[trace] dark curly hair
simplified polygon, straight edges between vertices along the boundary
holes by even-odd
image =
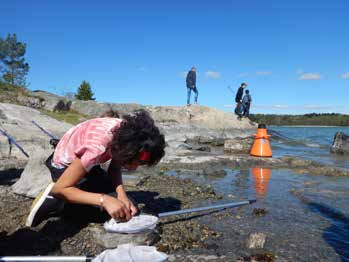
[[[129,164],[138,159],[140,151],[143,150],[150,153],[150,160],[146,162],[146,165],[152,166],[158,163],[164,155],[165,141],[164,136],[155,125],[154,121],[146,110],[137,110],[132,113],[122,116],[123,121],[121,123],[120,127],[115,131],[113,139],[110,145],[112,158],[118,161],[119,165]]]

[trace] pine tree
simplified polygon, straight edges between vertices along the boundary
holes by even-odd
[[[93,92],[92,92],[90,84],[86,81],[82,81],[82,82],[79,87],[76,95],[76,99],[81,100],[95,100],[95,98],[93,98]]]
[[[26,51],[26,44],[21,42],[17,41],[17,37],[16,34],[8,34],[7,39],[0,39],[0,69],[2,74],[1,79],[4,83],[13,87],[25,87],[25,77],[29,70],[29,64],[25,62],[24,56]]]

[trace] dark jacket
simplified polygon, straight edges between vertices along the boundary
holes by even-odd
[[[191,70],[190,70],[187,75],[186,80],[186,84],[188,88],[192,88],[196,87],[196,72]]]
[[[236,94],[235,101],[235,102],[240,103],[243,95],[243,89],[244,91],[243,87],[240,86]]]

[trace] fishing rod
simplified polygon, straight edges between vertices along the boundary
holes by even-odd
[[[200,207],[175,211],[166,212],[162,213],[159,213],[158,216],[160,218],[166,217],[174,215],[178,215],[196,212],[211,210],[218,209],[223,209],[237,207],[254,203],[256,201],[254,198],[253,200],[249,200],[238,202],[221,204],[208,206],[204,207]]]
[[[42,131],[46,134],[53,139],[59,140],[58,137],[55,136],[47,131],[43,128],[37,123],[33,120],[31,122]]]
[[[4,256],[0,258],[0,262],[11,262],[15,261],[24,262],[44,262],[48,261],[57,262],[90,262],[95,258],[86,256]],[[249,200],[238,202],[228,203],[195,208],[159,213],[158,216],[160,218],[176,215],[180,215],[190,213],[210,210],[221,209],[232,208],[250,204],[257,202],[254,198],[253,200]]]
[[[91,262],[94,258],[95,257],[79,256],[2,256],[4,257],[0,257],[0,262],[10,262],[14,261],[29,262],[46,262],[50,261],[55,262]]]
[[[47,131],[37,123],[33,120],[31,122],[42,131],[51,138],[49,142],[53,147],[54,148],[56,147],[59,141],[59,138],[55,136]]]
[[[233,89],[232,90],[231,86],[227,86],[228,89],[233,93],[235,93]]]
[[[4,130],[0,129],[0,133],[4,135],[6,138],[7,136],[7,139],[17,147],[25,156],[29,158],[29,156],[24,150],[12,137],[7,134]]]

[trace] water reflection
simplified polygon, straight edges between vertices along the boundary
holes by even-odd
[[[236,191],[235,193],[239,196],[243,198],[248,198],[249,182],[250,178],[249,174],[249,170],[238,170],[240,171],[236,174],[234,182],[234,186]]]
[[[268,168],[267,168],[256,167],[252,168],[252,173],[254,181],[254,186],[256,194],[256,198],[259,200],[263,200],[265,198],[267,191],[268,187],[268,183],[271,175],[271,170]]]

